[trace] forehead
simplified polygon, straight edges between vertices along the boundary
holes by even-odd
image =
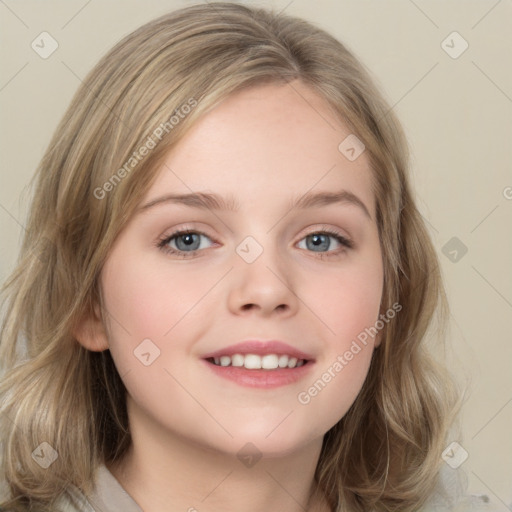
[[[287,202],[308,192],[347,190],[362,199],[373,218],[374,200],[371,188],[371,172],[365,151],[353,161],[348,159],[338,146],[353,133],[335,114],[323,98],[301,82],[296,81],[289,84],[267,84],[253,87],[234,93],[196,122],[178,144],[169,151],[155,181],[145,197],[145,203],[164,193],[187,194],[198,191],[209,191],[233,198],[240,207],[252,203],[270,208],[272,203],[280,198]]]

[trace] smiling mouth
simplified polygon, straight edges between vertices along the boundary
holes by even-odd
[[[206,359],[209,363],[223,367],[237,367],[249,370],[267,370],[294,369],[308,364],[309,360],[303,359],[299,359],[295,357],[284,354],[267,354],[262,356],[255,354],[234,354],[230,356],[211,357]]]

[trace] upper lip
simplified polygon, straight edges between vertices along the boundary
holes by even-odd
[[[298,359],[313,360],[313,356],[296,348],[289,344],[278,340],[261,341],[253,340],[248,340],[242,342],[230,345],[218,350],[208,353],[203,356],[204,359],[226,356],[231,356],[235,354],[253,354],[263,356],[261,355],[274,354],[282,354],[289,355]]]

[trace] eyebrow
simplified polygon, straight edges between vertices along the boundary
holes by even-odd
[[[238,212],[240,208],[239,204],[231,194],[226,198],[213,193],[201,192],[187,194],[169,194],[152,200],[140,207],[140,211],[145,211],[155,206],[168,203],[179,204],[195,208],[213,210]],[[292,199],[288,206],[289,210],[299,210],[341,203],[358,206],[371,221],[372,219],[368,209],[362,200],[352,192],[345,190],[331,192],[318,192],[314,193],[310,192],[296,198]]]

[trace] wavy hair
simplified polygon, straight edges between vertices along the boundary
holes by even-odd
[[[312,23],[267,9],[222,2],[189,6],[159,17],[129,34],[102,58],[83,81],[56,130],[33,179],[34,192],[18,263],[2,290],[4,311],[0,347],[3,375],[0,385],[0,426],[2,473],[6,493],[2,507],[25,511],[30,504],[47,508],[69,483],[90,491],[96,467],[123,457],[131,441],[125,401],[126,391],[109,351],[88,352],[72,335],[75,325],[101,301],[98,277],[112,244],[153,181],[165,155],[201,117],[237,90],[265,83],[287,84],[299,79],[323,98],[342,122],[364,142],[371,167],[373,188],[384,267],[383,312],[397,302],[403,308],[385,327],[381,344],[374,352],[366,381],[351,408],[326,434],[314,477],[333,511],[413,511],[425,503],[435,487],[448,434],[461,406],[460,393],[445,365],[433,354],[431,344],[444,343],[448,306],[436,252],[414,198],[409,175],[409,149],[401,125],[367,69],[346,46]],[[181,121],[163,134],[160,141],[128,171],[126,163],[178,109],[195,102]],[[48,470],[39,466],[30,455],[44,441],[58,451],[58,457]],[[108,189],[108,199],[100,197]]]

